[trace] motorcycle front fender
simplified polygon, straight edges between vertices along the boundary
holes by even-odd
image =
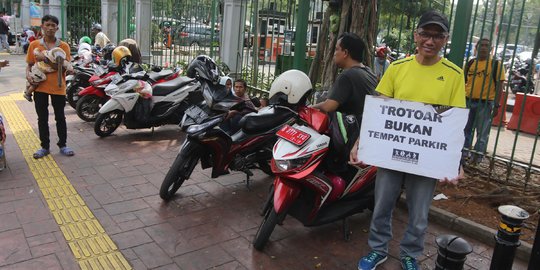
[[[288,209],[294,202],[297,198],[300,193],[300,187],[291,184],[283,181],[280,177],[276,177],[274,184],[274,208],[277,214],[279,214]]]
[[[105,97],[105,95],[104,91],[93,86],[89,86],[80,91],[78,95],[80,96],[89,95],[95,95],[101,98]]]
[[[114,99],[110,99],[100,108],[99,113],[102,114],[115,110],[124,110],[123,106],[116,100]]]

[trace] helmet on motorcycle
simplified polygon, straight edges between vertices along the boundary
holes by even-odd
[[[186,76],[193,78],[199,77],[212,82],[217,83],[219,79],[219,71],[217,66],[213,59],[208,56],[204,55],[200,55],[193,60],[189,65],[186,72]]]
[[[116,66],[120,66],[121,62],[126,58],[127,58],[131,57],[131,53],[127,47],[123,46],[117,46],[112,52],[112,61]]]
[[[81,43],[79,46],[78,50],[78,54],[80,54],[86,51],[91,52],[92,52],[92,48],[90,44],[86,43]]]
[[[79,45],[86,43],[87,44],[91,44],[92,42],[91,38],[87,36],[83,36],[79,41]]]
[[[289,70],[283,73],[276,78],[272,84],[269,93],[269,97],[271,100],[273,96],[279,93],[284,93],[287,97],[287,102],[290,104],[296,104],[312,89],[312,85],[310,80],[308,76],[303,72],[298,70]]]
[[[112,53],[115,48],[115,46],[113,44],[109,43],[101,50],[102,55],[105,60],[111,60],[112,58]]]

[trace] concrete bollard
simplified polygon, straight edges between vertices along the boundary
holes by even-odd
[[[517,247],[521,244],[519,238],[521,234],[521,228],[524,222],[530,215],[524,210],[516,206],[508,205],[503,205],[498,208],[498,210],[501,215],[501,221],[496,235],[495,236],[496,244],[493,252],[490,270],[511,270]]]
[[[438,247],[438,255],[436,261],[436,270],[459,270],[463,269],[464,264],[466,260],[466,256],[472,252],[473,250],[471,246],[468,242],[461,238],[457,236],[451,235],[441,235],[436,238],[436,243]]]

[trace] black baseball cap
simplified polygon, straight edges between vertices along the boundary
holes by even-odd
[[[442,14],[437,11],[433,10],[431,10],[422,14],[422,15],[418,23],[417,29],[425,26],[431,24],[435,24],[440,26],[445,32],[449,32],[449,25],[448,20],[445,15]]]

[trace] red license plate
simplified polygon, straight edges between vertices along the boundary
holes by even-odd
[[[300,146],[304,144],[305,142],[309,140],[310,136],[311,135],[307,133],[297,129],[288,125],[284,125],[276,134],[276,135],[296,145]]]

